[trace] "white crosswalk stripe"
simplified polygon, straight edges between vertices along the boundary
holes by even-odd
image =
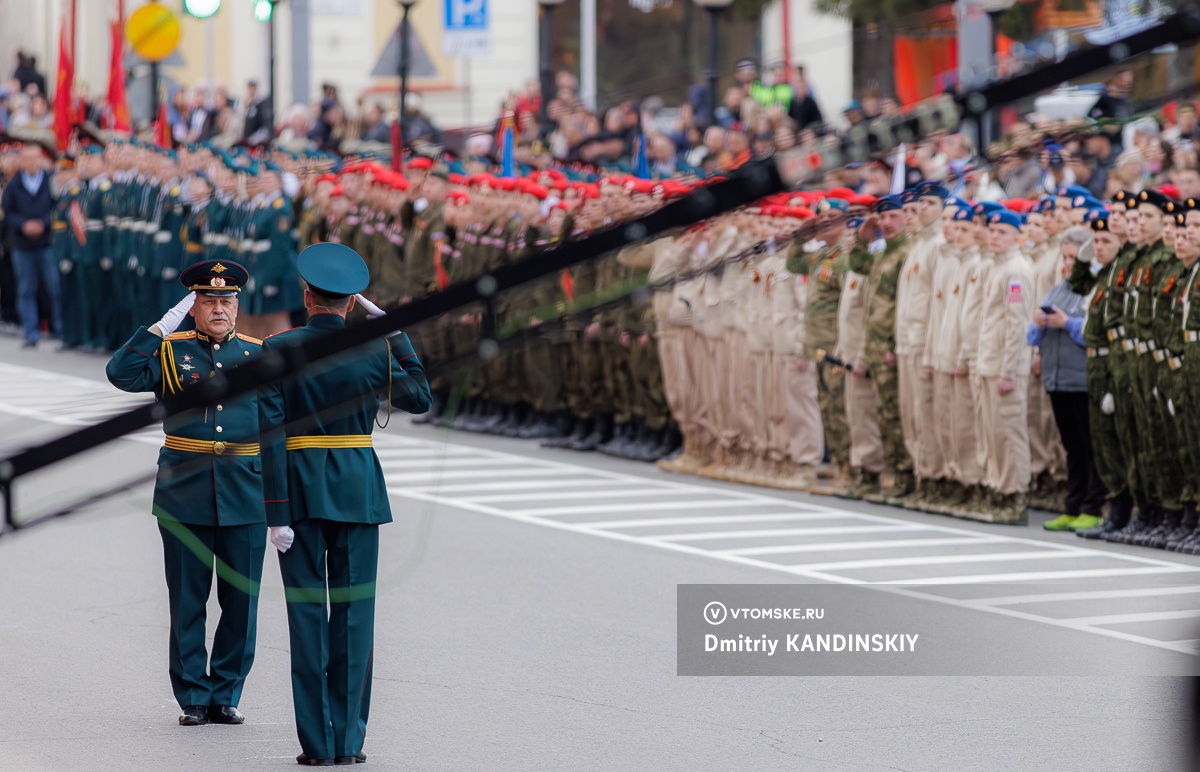
[[[969,530],[947,521],[945,525],[850,511],[773,496],[638,475],[627,475],[554,461],[405,437],[393,447],[415,449],[414,444],[425,443],[427,459],[444,452],[456,463],[395,474],[402,466],[388,461],[393,435],[376,436],[392,494],[547,526],[756,566],[812,581],[860,584],[953,605],[1016,617],[1191,654],[1200,653],[1200,640],[1161,639],[1112,628],[1129,623],[1200,618],[1200,588],[1150,587],[1046,593],[1044,583],[1163,576],[1200,571],[1199,567],[1117,550],[1042,542],[1000,529],[997,533]],[[1180,609],[1059,618],[1030,610],[1030,603],[1178,596]],[[1015,592],[1002,597],[954,598],[938,590],[1000,584],[1030,587],[1028,596]],[[1002,566],[1011,570],[985,573],[977,569]],[[822,559],[804,563],[806,554]],[[823,558],[836,552],[838,561]],[[656,516],[677,511],[679,516]]]
[[[392,495],[566,531],[773,571],[795,580],[859,585],[967,609],[1018,618],[1190,654],[1200,653],[1200,639],[1180,636],[1177,625],[1200,617],[1200,582],[1163,584],[1170,576],[1200,572],[1200,566],[1131,548],[1056,543],[1021,537],[1022,531],[1005,527],[988,530],[931,517],[892,517],[661,476],[651,467],[643,474],[628,474],[390,432],[375,434],[375,446]],[[146,403],[152,396],[124,394],[103,383],[0,362],[0,412],[67,426],[80,426]],[[127,438],[144,444],[162,444],[161,428],[149,428]],[[1154,607],[1096,608],[1095,602],[1146,603]],[[1088,604],[1086,613],[1070,613],[1071,604]]]

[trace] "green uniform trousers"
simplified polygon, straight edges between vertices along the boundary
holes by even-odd
[[[1128,493],[1128,466],[1122,450],[1122,444],[1115,413],[1106,415],[1103,411],[1102,404],[1105,395],[1113,393],[1116,388],[1107,357],[1094,357],[1087,360],[1087,392],[1088,396],[1090,433],[1097,471],[1108,492],[1107,499],[1112,500]]]
[[[159,518],[159,528],[163,543],[170,613],[169,670],[173,692],[180,706],[238,705],[243,684],[254,660],[257,610],[267,531],[265,523],[236,526],[207,526],[184,524]],[[214,565],[217,575],[217,597],[221,610],[210,661],[206,647],[206,608],[213,581]]]
[[[375,596],[379,541],[377,525],[308,519],[291,523],[295,536],[293,546],[279,557],[287,604],[291,649],[292,687],[297,729],[302,749],[309,758],[322,759],[356,755],[363,747],[366,735],[371,690]]]
[[[883,445],[885,466],[899,474],[911,474],[913,470],[912,460],[905,446],[903,432],[901,426],[899,404],[899,382],[897,369],[886,365],[885,361],[867,362],[870,373],[875,382],[877,399],[876,406],[877,419]]]
[[[826,449],[833,464],[844,466],[849,465],[850,453],[850,439],[845,404],[845,377],[843,369],[828,362],[816,362],[819,374],[818,383],[819,387],[818,394]]]

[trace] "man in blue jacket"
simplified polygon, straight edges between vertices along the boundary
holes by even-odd
[[[50,302],[52,331],[62,334],[59,270],[51,248],[51,219],[55,203],[46,166],[54,156],[47,148],[31,141],[22,147],[18,160],[20,171],[5,188],[0,206],[12,239],[14,272],[17,289],[17,305],[27,348],[35,347],[40,337],[38,301],[39,286],[45,292]]]
[[[296,761],[315,767],[366,761],[363,752],[370,703],[375,589],[379,546],[378,525],[392,521],[385,480],[371,437],[380,408],[379,399],[386,396],[389,407],[417,414],[427,412],[432,401],[426,375],[406,335],[399,333],[316,364],[301,376],[260,390],[264,493],[271,541],[279,550],[290,630],[293,699],[301,752]],[[272,336],[264,342],[264,351],[276,351],[345,329],[347,312],[355,306],[352,296],[368,287],[369,271],[357,252],[339,243],[318,243],[307,248],[297,259],[298,272],[307,285],[303,300],[309,316],[308,325]]]

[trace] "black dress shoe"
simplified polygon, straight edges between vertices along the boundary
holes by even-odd
[[[210,706],[208,713],[208,722],[216,724],[239,725],[244,723],[245,719],[243,714],[238,711],[236,707],[228,706]]]
[[[345,756],[335,758],[335,765],[351,765],[361,763],[366,763],[367,758],[365,753],[360,752],[354,756]]]
[[[303,752],[296,757],[297,764],[311,766],[334,766],[336,761],[332,758],[318,759],[310,758]]]
[[[178,718],[180,726],[196,726],[208,724],[208,706],[188,706],[183,709],[183,714]]]

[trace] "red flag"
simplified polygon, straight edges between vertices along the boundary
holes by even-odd
[[[132,127],[125,91],[125,76],[122,64],[123,54],[123,39],[121,31],[121,20],[113,20],[111,27],[111,53],[109,79],[107,99],[111,116],[110,128],[119,131],[130,131]]]
[[[72,87],[74,80],[74,68],[70,50],[68,46],[67,23],[64,16],[60,28],[59,55],[54,98],[54,130],[58,148],[66,149],[71,131],[75,108],[72,99]]]
[[[403,160],[403,141],[399,117],[391,126],[391,141],[392,153],[391,168],[393,172],[403,173],[404,169]]]
[[[155,121],[155,142],[160,148],[169,149],[172,147],[172,136],[167,107],[166,99],[160,97],[158,114]]]

